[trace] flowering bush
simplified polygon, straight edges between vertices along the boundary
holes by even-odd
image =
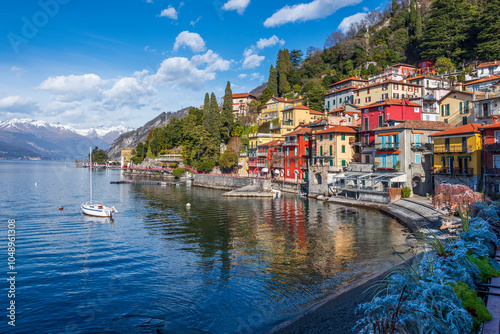
[[[434,207],[438,209],[442,209],[447,208],[452,215],[459,212],[466,212],[470,205],[474,203],[482,200],[482,194],[474,191],[470,188],[464,185],[460,185],[442,184],[437,187],[434,193],[432,202]]]

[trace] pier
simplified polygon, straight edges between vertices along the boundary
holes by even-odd
[[[171,185],[175,185],[177,184],[172,182],[156,181],[152,181],[134,180],[120,180],[116,181],[111,181],[110,184],[125,184],[144,185],[159,185],[164,186]]]

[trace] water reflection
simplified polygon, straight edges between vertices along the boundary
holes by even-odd
[[[135,194],[138,200],[145,200],[152,209],[146,214],[145,225],[152,233],[160,233],[171,251],[187,252],[195,255],[195,261],[183,260],[180,252],[179,264],[191,267],[201,281],[198,292],[210,298],[196,297],[197,310],[212,316],[211,324],[200,329],[233,332],[235,324],[224,320],[227,311],[237,320],[239,329],[261,330],[272,323],[286,318],[304,309],[306,305],[321,299],[326,293],[359,276],[378,269],[391,258],[391,246],[406,248],[405,238],[400,234],[402,227],[377,211],[343,207],[317,201],[288,196],[281,199],[241,199],[220,197],[221,192],[207,189],[170,187],[137,187]],[[190,209],[184,208],[188,201],[192,205]]]

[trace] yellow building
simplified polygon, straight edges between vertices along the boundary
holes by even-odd
[[[241,176],[247,176],[249,171],[248,166],[248,160],[249,162],[248,154],[246,153],[242,153],[239,155],[238,162],[238,174]]]
[[[276,140],[277,139],[282,138],[285,134],[289,132],[294,131],[296,127],[302,123],[307,124],[313,121],[315,121],[321,118],[326,118],[325,114],[321,112],[312,109],[306,106],[300,105],[295,105],[297,106],[290,107],[281,111],[281,121],[277,124],[272,126],[270,130]]]
[[[278,97],[273,96],[260,110],[259,122],[260,124],[271,121],[278,118],[281,122],[281,111],[286,108],[299,105],[302,103],[302,98],[294,99],[290,99]]]
[[[461,126],[436,133],[429,136],[434,139],[434,147],[433,151],[434,155],[433,169],[434,175],[434,183],[435,187],[444,182],[450,184],[464,184],[475,190],[478,188],[481,176],[481,135],[479,129],[481,125],[474,123]]]
[[[355,159],[355,155],[359,155],[359,151],[357,153],[353,144],[356,140],[357,131],[353,127],[338,125],[327,129],[313,133],[315,140],[315,150],[313,150],[313,166],[345,167],[346,166]]]
[[[463,91],[452,90],[441,98],[439,101],[440,121],[448,123],[454,126],[459,126],[472,123],[475,121],[473,97],[474,99],[474,93]]]
[[[132,148],[127,148],[121,149],[121,165],[122,167],[127,165],[130,163],[132,155],[132,151],[136,148],[134,147],[130,147]]]
[[[264,133],[258,133],[254,134],[250,134],[248,137],[249,141],[248,148],[248,161],[247,163],[248,167],[248,171],[250,174],[254,174],[258,166],[259,160],[258,156],[259,154],[257,148],[260,145],[265,144],[271,142],[273,138],[272,134]]]
[[[353,100],[355,105],[364,106],[379,101],[390,99],[396,99],[400,100],[421,97],[423,94],[423,87],[425,86],[394,80],[385,80],[387,81],[372,84],[354,89],[353,92],[354,97]]]

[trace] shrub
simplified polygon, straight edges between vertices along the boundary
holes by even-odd
[[[138,165],[142,163],[143,159],[142,157],[136,156],[132,158],[131,161],[136,165]]]
[[[469,261],[474,264],[477,265],[480,271],[479,279],[483,282],[485,282],[492,278],[492,277],[496,277],[500,276],[500,271],[494,268],[491,262],[488,257],[484,256],[478,257],[470,255],[469,256]]]
[[[490,320],[493,316],[491,314],[483,304],[481,298],[477,297],[477,292],[469,288],[465,283],[458,281],[456,285],[451,285],[456,294],[461,300],[462,306],[472,315],[473,319],[473,328],[475,329],[479,327],[481,323]]]
[[[208,158],[204,158],[196,163],[196,169],[201,172],[210,172],[215,166],[215,161],[212,159]]]
[[[402,189],[402,197],[405,198],[409,198],[411,194],[411,188],[407,186],[403,188]]]
[[[173,176],[177,179],[181,177],[184,174],[185,170],[184,168],[175,168],[172,172]]]

